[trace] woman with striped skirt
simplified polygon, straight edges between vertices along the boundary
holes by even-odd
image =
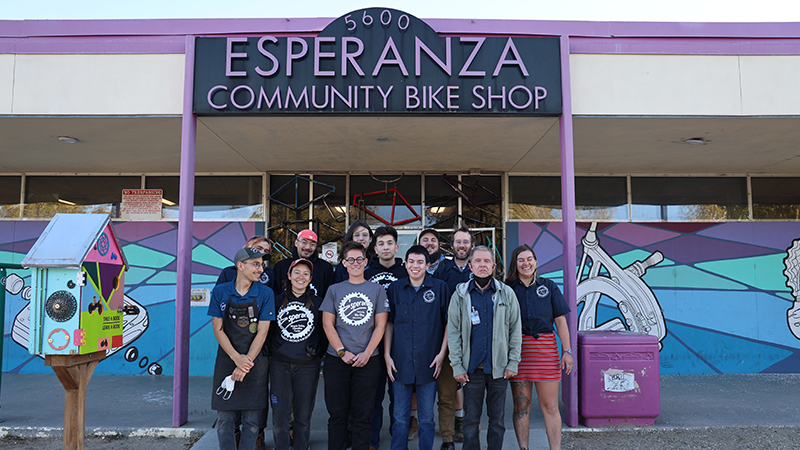
[[[561,419],[558,403],[558,391],[562,367],[566,374],[570,373],[574,363],[570,346],[569,331],[565,316],[570,311],[561,292],[553,281],[539,277],[537,273],[538,263],[534,252],[530,246],[522,245],[514,250],[510,262],[509,275],[506,282],[515,292],[520,305],[523,339],[521,360],[518,375],[511,380],[511,387],[514,404],[513,422],[520,450],[527,450],[528,446],[530,422],[529,415],[532,396],[532,384],[535,386],[540,407],[543,413],[550,449],[557,450],[561,449]],[[553,332],[554,324],[562,344],[563,358],[559,355],[556,338]]]

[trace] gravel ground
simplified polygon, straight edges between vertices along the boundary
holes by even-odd
[[[112,436],[103,438],[95,437],[85,438],[84,443],[85,450],[189,450],[197,438],[190,439],[155,437],[136,437]],[[63,443],[61,438],[27,438],[10,435],[0,439],[0,450],[63,450]]]
[[[741,449],[776,450],[795,450],[800,448],[800,427],[727,427],[723,428],[663,429],[585,431],[563,433],[562,450],[659,450],[714,449],[736,450]]]

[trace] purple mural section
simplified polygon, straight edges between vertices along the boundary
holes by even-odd
[[[114,229],[130,266],[126,274],[125,295],[126,315],[123,321],[124,347],[117,349],[97,367],[96,373],[113,374],[171,375],[173,370],[177,224],[170,222],[114,222]],[[264,231],[263,223],[244,222],[199,222],[194,224],[192,274],[192,289],[212,289],[222,268],[230,265],[234,253],[251,237]],[[52,373],[41,358],[29,354],[27,350],[30,294],[30,270],[12,270],[3,282],[6,292],[3,371],[14,373]],[[217,346],[205,306],[193,304],[190,317],[190,375],[211,376]],[[0,262],[19,263],[47,225],[47,221],[0,221]]]
[[[629,330],[657,336],[660,344],[659,360],[661,374],[752,373],[800,373],[800,227],[795,223],[737,223],[579,223],[576,230],[578,263],[575,273],[566,275],[578,277],[578,330],[604,329]],[[539,275],[563,284],[560,223],[508,223],[507,232],[508,255],[521,243],[532,245],[539,259]]]

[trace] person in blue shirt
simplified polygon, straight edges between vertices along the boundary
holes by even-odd
[[[504,412],[508,380],[517,374],[521,355],[522,336],[519,304],[513,289],[493,278],[495,266],[494,252],[485,246],[475,246],[470,257],[470,267],[473,273],[473,280],[459,285],[452,296],[448,312],[447,330],[451,364],[456,382],[464,383],[464,437],[463,450],[480,450],[479,425],[485,398],[489,423],[487,431],[488,449],[502,449],[505,430]]]
[[[271,257],[271,252],[272,244],[270,240],[263,236],[254,236],[247,241],[244,247],[255,249],[264,254],[263,261],[263,265],[264,269],[260,277],[259,282],[273,289],[273,292],[276,296],[280,290],[275,284],[275,279],[274,272],[268,267],[268,263]],[[224,268],[221,272],[215,285],[235,280],[237,274],[236,265]]]
[[[234,430],[238,418],[243,426],[238,449],[254,450],[263,411],[267,405],[269,360],[264,352],[264,345],[271,321],[275,319],[274,291],[259,282],[263,267],[263,253],[251,248],[242,248],[233,256],[238,275],[235,280],[217,285],[212,291],[208,312],[211,317],[214,335],[219,344],[215,364],[213,380],[212,409],[218,411],[217,433],[220,449],[233,449],[237,447]]]
[[[454,378],[448,354],[443,371],[438,380],[438,398],[439,428],[442,441],[441,450],[449,450],[455,448],[454,442],[463,442],[463,399],[457,383]],[[448,286],[450,293],[455,292],[456,286],[472,279],[472,272],[469,267],[469,259],[474,243],[474,236],[466,226],[462,225],[454,232],[452,246],[454,259],[443,261],[433,275],[434,278],[443,280]]]
[[[388,322],[384,338],[384,356],[389,377],[393,381],[395,422],[392,427],[392,450],[405,450],[408,445],[409,415],[411,407],[412,392],[416,388],[419,423],[419,450],[432,450],[435,431],[433,416],[433,406],[435,401],[437,380],[441,372],[447,349],[446,327],[449,290],[443,281],[435,279],[426,272],[429,266],[427,249],[417,245],[410,248],[406,255],[406,269],[409,276],[391,284],[387,292],[390,308]]]

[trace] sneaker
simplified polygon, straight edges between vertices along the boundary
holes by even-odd
[[[454,430],[454,442],[463,442],[464,438],[463,429],[463,421],[464,421],[463,417],[455,417]]]
[[[260,430],[258,434],[255,446],[255,450],[266,450],[266,448],[264,430]]]
[[[415,438],[418,434],[419,425],[416,417],[411,416],[410,418],[408,439],[411,440]]]
[[[455,450],[455,447],[454,442],[443,442],[440,448],[440,450]]]

